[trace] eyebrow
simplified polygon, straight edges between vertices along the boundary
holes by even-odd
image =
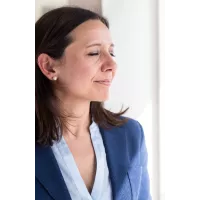
[[[100,43],[95,43],[91,44],[85,47],[87,48],[95,46],[102,46],[102,44]],[[110,47],[114,47],[115,46],[112,42],[110,45]]]

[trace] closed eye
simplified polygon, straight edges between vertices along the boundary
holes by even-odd
[[[95,53],[90,53],[87,55],[92,56],[98,56],[99,54],[99,52],[93,52]]]
[[[110,54],[112,57],[116,57],[116,56],[114,53],[110,53]]]
[[[93,52],[95,53],[90,53],[87,55],[92,56],[97,56],[101,53],[97,52]],[[116,57],[116,55],[115,54],[111,52],[110,54],[112,57]]]

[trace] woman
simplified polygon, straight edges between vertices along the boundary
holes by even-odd
[[[88,10],[72,7],[62,7],[53,10],[42,16],[36,23],[36,66],[35,71],[36,83],[36,152],[35,156],[36,166],[35,172],[36,176],[35,188],[36,192],[36,200],[82,200],[150,200],[149,187],[149,181],[147,169],[147,154],[142,127],[137,121],[122,116],[126,111],[118,113],[113,113],[107,110],[103,106],[103,102],[109,98],[109,88],[115,75],[117,66],[115,62],[114,47],[109,30],[109,25],[107,20],[101,16]]]

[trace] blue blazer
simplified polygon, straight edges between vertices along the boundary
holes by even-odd
[[[144,136],[143,130],[140,124],[136,121],[130,118],[127,123],[122,126],[118,127],[113,127],[112,129],[108,130],[101,128],[100,129],[105,147],[112,188],[113,196],[113,200],[151,200],[149,184],[149,178],[147,168],[147,153]],[[35,200],[71,200],[70,195],[59,168],[56,160],[52,151],[50,147],[42,147],[36,144],[35,151],[35,173],[36,177],[35,184]]]

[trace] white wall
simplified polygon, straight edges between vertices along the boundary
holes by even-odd
[[[159,0],[159,9],[158,7],[159,15],[158,20],[159,20],[158,24],[159,30],[159,142],[160,146],[159,151],[161,156],[160,157],[160,163],[159,161],[160,167],[160,200],[164,200],[166,199],[165,190],[165,169],[166,165],[165,160],[165,148],[164,150],[165,144],[165,134],[167,133],[165,124],[164,120],[165,110],[165,103],[164,105],[165,99],[165,92],[164,88],[165,72],[164,68],[165,60],[164,58],[165,52],[164,40],[165,36],[165,13],[164,0]],[[171,148],[171,145],[169,144],[168,148]],[[169,127],[172,128],[170,124],[169,123]],[[168,199],[171,200],[173,199]]]
[[[79,6],[84,8],[88,8],[95,12],[100,13],[101,13],[101,0],[35,0],[35,19],[37,20],[43,13],[52,8],[60,7],[61,6],[66,5],[75,6]]]
[[[59,7],[64,5],[68,5],[68,0],[35,0],[35,20],[36,20],[43,14],[48,10],[49,10],[53,8]]]
[[[83,8],[89,9],[95,12],[100,13],[102,12],[101,7],[101,0],[68,0],[69,4],[69,5],[73,6],[76,5],[74,6],[79,6]]]
[[[165,165],[164,163],[166,177],[165,178],[166,200],[200,200],[200,186],[199,182],[200,178],[200,116],[200,35],[200,11],[200,1],[193,0],[189,1],[183,1],[179,0],[175,1],[171,0],[167,0],[165,3],[165,29],[164,33],[166,37],[164,41],[165,43],[162,47],[165,51],[165,62],[162,58],[161,73],[161,80],[162,92],[161,107],[162,113],[161,117],[162,139],[162,143],[166,145],[162,147],[165,152]],[[159,1],[163,4],[163,0]]]

